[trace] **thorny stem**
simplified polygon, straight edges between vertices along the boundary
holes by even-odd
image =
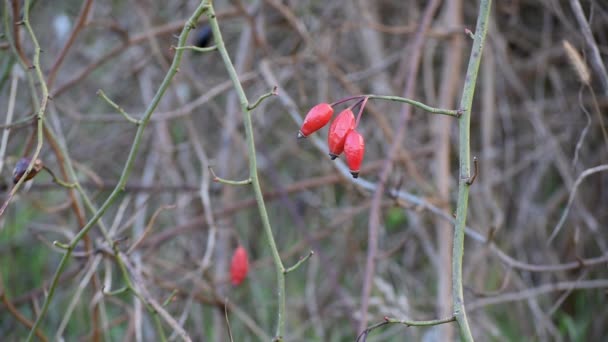
[[[257,170],[256,151],[249,102],[226,48],[221,33],[214,9],[211,0],[207,14],[212,30],[216,45],[221,56],[238,97],[242,111],[248,148],[250,176],[260,216],[268,244],[271,250],[276,271],[277,281],[277,299],[278,303],[277,318],[277,323],[275,335],[275,341],[282,341],[285,322],[285,269],[277,249],[262,193]]]
[[[471,109],[480,62],[487,31],[491,4],[491,0],[481,0],[472,49],[466,74],[464,87],[460,105],[463,111],[459,121],[459,144],[459,185],[455,227],[453,244],[452,265],[453,312],[460,329],[461,340],[465,342],[473,341],[471,330],[467,318],[464,302],[463,290],[462,267],[464,248],[464,237],[466,222],[471,175],[470,136],[470,129]]]
[[[98,221],[109,207],[118,197],[123,191],[128,179],[146,127],[155,109],[168,88],[170,83],[177,71],[183,54],[183,50],[177,50],[170,68],[153,99],[146,110],[138,128],[125,165],[118,183],[110,195],[95,214],[71,241],[56,270],[52,280],[46,297],[40,312],[26,340],[31,342],[35,332],[43,320],[58,284],[60,276],[63,272],[74,249],[78,243]],[[207,8],[206,1],[203,0],[186,23],[179,37],[178,46],[184,46],[188,35],[194,26],[198,19]],[[39,112],[39,119],[43,118],[44,110],[48,97],[48,93],[39,66],[37,66],[36,70],[43,89],[43,95]],[[29,15],[29,1],[26,1],[24,19],[36,48],[35,62],[39,60],[39,55],[40,49],[28,21]],[[42,120],[39,120],[39,144],[41,149]],[[37,155],[35,154],[32,160],[35,160]]]

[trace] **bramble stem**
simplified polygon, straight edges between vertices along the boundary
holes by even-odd
[[[452,269],[453,313],[460,329],[461,340],[465,342],[474,341],[467,318],[464,302],[463,290],[462,267],[464,248],[464,237],[466,222],[471,175],[470,136],[470,129],[471,109],[481,57],[486,36],[491,5],[491,0],[481,0],[471,53],[466,74],[464,87],[460,105],[462,112],[459,122],[459,180],[456,219],[453,242]]]
[[[243,116],[249,157],[249,169],[250,177],[262,224],[269,247],[270,247],[276,271],[277,281],[277,299],[278,303],[277,318],[277,323],[274,341],[282,341],[283,337],[285,321],[285,268],[282,262],[274,239],[273,234],[265,204],[257,170],[256,151],[253,128],[249,103],[247,97],[225,46],[214,9],[211,1],[207,14],[217,48],[222,58],[239,100]]]

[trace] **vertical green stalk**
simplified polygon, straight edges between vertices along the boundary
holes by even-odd
[[[479,12],[474,37],[474,41],[467,70],[463,92],[460,104],[462,115],[459,121],[459,185],[455,228],[453,244],[452,267],[453,307],[454,315],[459,326],[461,339],[466,342],[473,340],[465,309],[463,291],[462,266],[464,247],[464,233],[466,221],[471,177],[470,138],[470,126],[471,110],[478,72],[483,48],[486,36],[491,5],[491,0],[481,0]]]
[[[249,102],[237,74],[224,43],[216,16],[212,4],[210,0],[209,10],[207,13],[217,48],[221,56],[238,97],[243,115],[249,158],[249,173],[266,238],[271,250],[277,275],[277,298],[278,302],[277,325],[275,335],[275,341],[282,341],[285,322],[285,268],[282,262],[274,240],[272,230],[265,205],[257,171],[256,151]]]
[[[118,183],[110,195],[95,214],[79,232],[69,244],[56,270],[52,280],[46,297],[40,312],[28,336],[26,341],[32,341],[34,333],[38,328],[42,321],[48,309],[57,287],[59,278],[63,272],[74,249],[78,243],[98,221],[109,207],[118,197],[123,191],[128,179],[142,140],[145,129],[153,113],[169,86],[171,81],[176,73],[180,64],[184,49],[176,49],[175,55],[173,61],[169,70],[158,89],[152,101],[148,106],[144,114],[135,136],[125,165]],[[178,47],[184,47],[189,33],[195,26],[200,16],[207,8],[206,1],[203,0],[189,19],[185,25],[178,39]],[[46,101],[47,97],[43,97],[42,101]],[[29,4],[26,1],[26,10]]]

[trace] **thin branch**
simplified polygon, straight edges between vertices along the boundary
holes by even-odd
[[[209,52],[217,50],[217,46],[203,47],[192,46],[174,47],[172,45],[171,49],[174,50],[190,50],[198,52]]]
[[[15,102],[18,86],[18,75],[17,70],[18,69],[14,68],[11,73],[11,80],[7,111],[6,114],[6,123],[3,128],[2,138],[0,144],[0,175],[4,166],[6,147],[7,147],[10,130],[11,125],[15,123],[12,122],[15,106]]]
[[[608,164],[604,164],[588,169],[581,173],[574,183],[570,192],[567,204],[557,224],[554,228],[547,242],[547,245],[551,244],[561,229],[562,229],[568,215],[570,209],[576,197],[575,195],[580,184],[585,178],[596,173],[608,170]]]
[[[608,279],[597,279],[593,280],[584,280],[568,281],[546,284],[531,288],[527,288],[521,291],[506,293],[497,296],[479,299],[469,304],[471,310],[476,310],[491,305],[501,304],[516,301],[525,300],[548,293],[558,291],[570,291],[574,289],[604,289],[608,287]]]
[[[1,301],[5,306],[10,313],[22,324],[29,329],[33,328],[33,323],[19,312],[19,311],[8,298],[4,289],[2,277],[0,275],[0,297]],[[35,332],[36,335],[41,341],[46,342],[49,340],[47,338],[38,328]]]
[[[314,255],[314,251],[312,249],[307,255],[301,258],[300,259],[297,263],[290,267],[285,269],[283,272],[285,274],[289,273],[295,270],[302,264],[307,261],[310,257]]]
[[[460,117],[462,113],[462,110],[458,110],[444,109],[432,107],[420,102],[403,97],[395,96],[376,95],[372,94],[368,94],[363,96],[365,96],[371,99],[379,99],[389,101],[405,103],[409,104],[421,109],[430,113],[436,114],[440,114],[455,117]]]
[[[68,39],[60,52],[51,69],[48,74],[48,84],[50,88],[52,88],[58,71],[69,50],[75,41],[77,36],[85,26],[87,19],[92,7],[93,0],[85,0],[83,3],[79,13],[79,15]]]
[[[278,90],[277,86],[274,86],[272,90],[269,92],[262,95],[252,104],[248,105],[247,109],[250,111],[254,109],[259,106],[260,103],[269,97],[278,95]]]
[[[107,96],[104,91],[100,89],[97,91],[97,95],[103,99],[111,106],[115,109],[128,121],[136,125],[140,125],[142,120],[138,120],[134,118],[126,112],[126,111],[113,101],[107,97]]]
[[[408,327],[415,326],[434,326],[453,322],[457,319],[453,316],[447,318],[434,320],[420,321],[415,321],[403,319],[397,319],[386,317],[385,316],[384,321],[378,323],[371,326],[366,329],[357,337],[356,342],[365,342],[370,332],[376,329],[385,325],[394,324],[400,324],[404,325]]]
[[[176,205],[164,205],[160,207],[153,213],[153,214],[148,224],[139,238],[132,245],[128,250],[126,253],[128,255],[132,253],[141,243],[142,242],[153,227],[157,217],[163,210],[167,210],[176,208]]]
[[[210,171],[210,172],[213,177],[213,181],[229,185],[248,185],[252,183],[252,179],[251,177],[247,179],[239,181],[230,180],[219,177],[216,175],[211,166],[207,167]]]

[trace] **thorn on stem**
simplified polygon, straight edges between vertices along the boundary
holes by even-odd
[[[464,31],[466,35],[470,37],[470,38],[474,40],[475,39],[475,35],[474,34],[470,29],[466,28],[465,29]]]
[[[478,161],[477,157],[475,157],[473,158],[474,168],[474,172],[473,176],[469,178],[466,182],[467,185],[470,186],[472,185],[477,177],[478,173]]]

